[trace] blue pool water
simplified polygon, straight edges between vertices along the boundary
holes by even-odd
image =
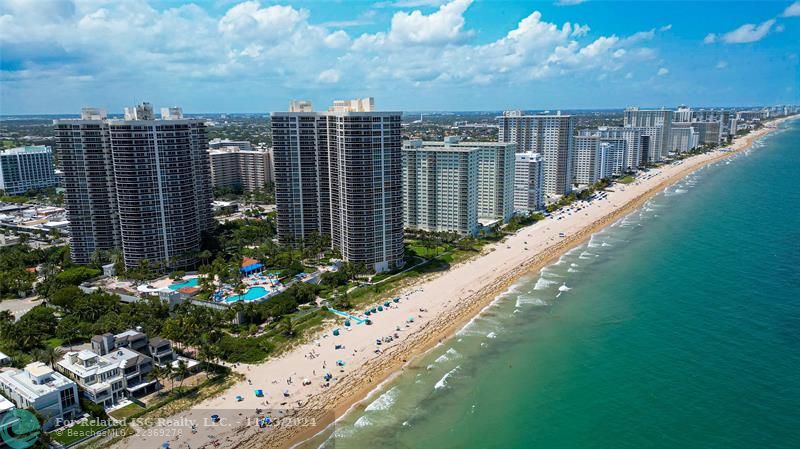
[[[268,292],[265,288],[260,286],[256,286],[249,289],[242,295],[236,295],[228,297],[223,301],[228,302],[234,302],[242,300],[245,301],[252,301],[260,298],[266,295]]]
[[[184,287],[197,287],[199,284],[199,279],[197,278],[193,278],[179,283],[175,283],[171,284],[168,288],[172,290],[177,290]]]

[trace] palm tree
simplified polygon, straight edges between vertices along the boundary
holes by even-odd
[[[160,385],[159,379],[165,377],[165,368],[159,365],[154,364],[151,370],[147,373],[147,377],[152,380],[155,380],[158,385]]]
[[[295,336],[295,332],[293,327],[292,320],[290,316],[285,316],[281,321],[282,333],[286,336],[290,338]]]
[[[200,251],[198,254],[198,258],[204,263],[202,264],[207,264],[209,259],[213,256],[212,255],[211,251],[207,250]]]
[[[175,371],[171,363],[169,363],[160,368],[163,374],[163,377],[169,378],[170,382],[171,382],[170,389],[171,391],[174,387],[174,377]]]
[[[174,373],[180,378],[179,389],[181,388],[184,381],[186,377],[188,377],[191,372],[188,367],[187,363],[182,359],[178,361],[177,367]]]
[[[55,368],[55,364],[61,359],[65,352],[63,349],[49,346],[36,352],[36,358],[50,366],[51,368]]]

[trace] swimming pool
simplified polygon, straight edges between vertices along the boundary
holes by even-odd
[[[225,298],[224,301],[229,303],[239,301],[252,301],[263,297],[268,294],[268,290],[261,286],[257,286],[249,289],[242,295],[235,295]]]
[[[192,278],[185,281],[177,283],[173,283],[167,287],[171,290],[179,290],[180,288],[189,287],[197,287],[199,284],[199,279],[197,278]]]

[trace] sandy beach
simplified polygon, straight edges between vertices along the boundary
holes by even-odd
[[[297,444],[321,431],[350,407],[362,400],[382,382],[414,363],[415,357],[451,336],[523,275],[542,268],[608,225],[614,223],[672,184],[700,168],[747,149],[756,140],[773,131],[773,127],[788,119],[780,119],[757,131],[738,139],[724,151],[716,151],[686,159],[651,170],[629,185],[615,184],[604,198],[575,204],[553,216],[483,249],[481,254],[444,272],[430,275],[399,293],[400,301],[371,317],[373,325],[353,323],[348,330],[342,325],[343,319],[288,353],[258,365],[240,365],[233,368],[246,378],[223,393],[169,419],[175,422],[196,422],[196,429],[182,425],[167,433],[137,426],[137,434],[116,444],[120,448],[158,448],[168,441],[171,448],[283,448]],[[277,420],[278,425],[263,429],[256,424],[256,417],[266,415]],[[210,414],[217,414],[226,419],[216,425],[208,425]],[[392,335],[392,341],[377,345],[375,341]],[[323,378],[327,372],[334,377],[328,382]],[[257,389],[263,390],[263,397],[256,397]],[[341,329],[338,336],[333,335],[333,328]]]

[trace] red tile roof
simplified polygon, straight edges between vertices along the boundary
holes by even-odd
[[[248,257],[244,257],[241,266],[242,268],[255,264],[259,263],[259,261],[255,259]]]

